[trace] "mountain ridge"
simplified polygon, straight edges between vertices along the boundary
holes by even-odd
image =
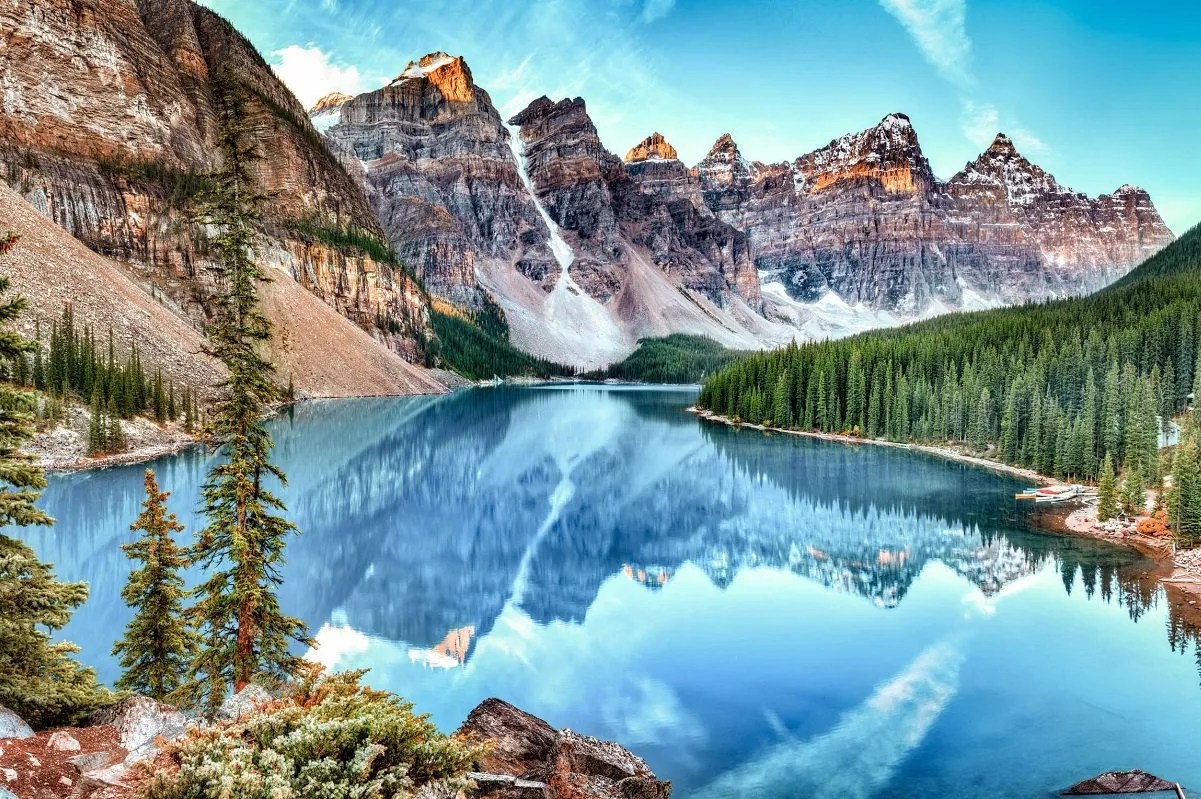
[[[944,313],[1085,293],[1113,280],[1172,239],[1145,191],[1129,185],[1094,199],[1066,188],[1018,152],[1011,139],[1001,132],[983,153],[946,181],[935,176],[908,115],[891,112],[873,126],[837,138],[790,161],[767,164],[744,157],[730,134],[720,136],[704,159],[690,167],[682,164],[674,147],[657,131],[618,157],[603,145],[581,97],[554,101],[544,95],[507,121],[521,131],[514,162],[528,161],[530,206],[544,208],[571,258],[566,268],[544,254],[552,236],[527,212],[522,242],[509,241],[488,253],[493,259],[507,253],[518,274],[478,287],[497,300],[508,316],[527,316],[545,327],[547,310],[532,310],[539,292],[552,296],[566,269],[574,286],[603,307],[605,324],[622,332],[608,350],[630,352],[638,338],[680,332],[706,335],[734,348],[773,346],[790,340],[834,337]],[[702,315],[687,331],[647,307],[665,301],[663,293],[637,288],[629,270],[646,261],[688,296]],[[437,288],[452,253],[426,249],[419,272],[438,295],[460,304],[465,298]],[[541,356],[568,362],[575,354],[518,333],[518,339]],[[462,58],[435,52],[424,59],[465,64]],[[336,149],[346,146],[336,122],[328,134]],[[443,202],[439,209],[452,219],[456,209]],[[492,106],[466,70],[464,78]],[[460,270],[458,280],[468,286],[472,276]],[[407,191],[394,182],[385,192]],[[524,187],[505,181],[520,196]],[[342,123],[354,122],[343,110]]]

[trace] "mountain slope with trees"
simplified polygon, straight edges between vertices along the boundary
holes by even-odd
[[[1107,454],[1128,485],[1158,483],[1163,473],[1159,451],[1161,425],[1185,412],[1201,377],[1198,354],[1201,337],[1201,228],[1194,228],[1116,285],[1088,297],[938,318],[903,328],[865,334],[850,339],[789,347],[739,360],[706,382],[697,405],[730,418],[781,427],[904,441],[956,444],[1006,463],[1067,479],[1095,480]]]

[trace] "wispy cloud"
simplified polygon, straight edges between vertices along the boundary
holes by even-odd
[[[959,90],[962,113],[961,130],[968,140],[983,148],[990,144],[997,133],[1004,128],[1018,148],[1036,153],[1046,152],[1049,148],[1045,142],[1012,118],[1003,118],[995,105],[979,98],[978,82],[972,68],[972,41],[967,32],[967,0],[879,0],[881,6],[900,22],[926,60],[943,79]]]
[[[926,59],[944,79],[964,90],[972,89],[975,83],[970,66],[972,45],[966,31],[966,0],[880,0],[881,5],[902,24]]]
[[[302,46],[293,44],[272,53],[272,68],[307,109],[320,98],[334,91],[339,91],[353,94],[363,89],[363,80],[357,68],[352,65],[340,65],[333,62],[330,55],[315,45]]]
[[[674,7],[675,0],[645,0],[641,14],[642,21],[646,23],[651,23],[668,15]]]

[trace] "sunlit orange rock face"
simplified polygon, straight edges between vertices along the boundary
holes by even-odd
[[[188,209],[199,175],[217,164],[213,80],[219,68],[241,88],[251,139],[262,158],[254,167],[260,190],[268,196],[258,254],[272,266],[282,269],[378,339],[410,358],[418,358],[427,311],[419,290],[406,273],[360,249],[334,245],[301,230],[358,230],[383,240],[383,233],[361,186],[321,143],[302,108],[254,48],[222,18],[188,0],[158,0],[138,3],[103,0],[34,0],[0,5],[0,86],[0,177],[36,207],[92,249],[130,264],[199,322],[204,320],[213,272],[205,268],[204,234],[191,221]]]
[[[666,141],[662,134],[655,132],[627,152],[624,161],[630,163],[644,161],[651,159],[674,160],[678,158],[676,149]]]
[[[839,183],[867,180],[876,181],[886,192],[910,194],[925,190],[934,184],[934,178],[928,162],[922,154],[909,118],[899,114],[891,114],[875,127],[859,133],[845,136],[822,148],[797,159],[793,167],[797,181],[806,192],[817,193]]]
[[[488,292],[478,281],[478,273],[508,270],[513,263],[519,273],[552,286],[559,268],[547,246],[548,234],[520,178],[508,131],[485,90],[474,85],[471,72],[464,59],[437,51],[412,62],[389,84],[341,103],[339,122],[326,129],[327,141],[357,164],[369,186],[379,220],[402,261],[411,266],[434,295],[460,306],[481,309],[489,305]]]

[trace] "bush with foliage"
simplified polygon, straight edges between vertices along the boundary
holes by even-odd
[[[307,665],[279,699],[240,721],[199,729],[165,749],[166,765],[161,757],[137,791],[143,799],[199,799],[223,797],[242,799],[295,799],[326,798],[387,799],[412,796],[423,784],[444,783],[452,792],[463,785],[469,766],[483,754],[477,747],[439,733],[426,716],[414,714],[410,704],[391,694],[360,685],[362,671],[324,675],[319,666]]]

